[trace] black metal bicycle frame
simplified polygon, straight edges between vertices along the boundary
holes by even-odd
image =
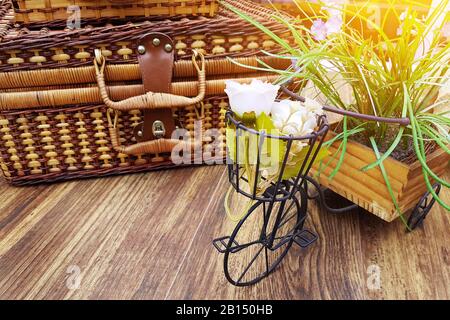
[[[385,123],[398,124],[402,126],[407,126],[411,124],[410,119],[406,117],[396,118],[389,118],[372,115],[363,114],[333,107],[324,105],[323,110],[334,113],[342,115],[360,119],[375,122],[380,122]],[[281,90],[290,97],[296,100],[301,102],[305,102],[306,100],[305,98],[289,90],[286,86],[282,85]]]
[[[229,180],[237,192],[250,199],[260,201],[268,204],[267,212],[264,217],[264,223],[261,233],[260,240],[267,241],[268,247],[272,248],[278,228],[282,219],[282,215],[286,201],[292,198],[305,182],[305,178],[308,174],[319,151],[324,141],[329,128],[326,116],[323,115],[318,117],[317,130],[307,135],[299,137],[292,136],[280,136],[269,134],[264,131],[259,131],[249,128],[242,122],[237,120],[233,117],[233,113],[230,110],[226,115],[228,124],[234,125],[236,132],[235,142],[236,146],[235,151],[235,159],[230,159],[229,153],[227,153],[228,164]],[[266,189],[262,195],[257,195],[257,181],[260,177],[259,173],[260,169],[261,153],[265,139],[272,139],[279,140],[286,143],[286,148],[276,182]],[[239,149],[239,140],[241,131],[247,132],[258,137],[256,164],[255,167],[255,182],[253,186],[250,186],[251,193],[242,190],[240,183],[240,179],[249,183],[248,179],[240,176]],[[293,182],[283,181],[283,177],[287,164],[292,145],[294,141],[308,141],[309,147],[300,169]],[[270,218],[275,202],[281,202],[271,234],[270,239],[265,239]],[[313,150],[317,143],[317,147]]]

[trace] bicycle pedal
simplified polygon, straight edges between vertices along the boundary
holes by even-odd
[[[233,244],[234,246],[228,249],[229,248],[227,248],[230,236],[224,236],[226,237],[221,237],[213,240],[213,245],[217,250],[220,253],[224,253],[228,250],[231,252],[233,252],[233,247],[239,246],[239,244],[234,239]]]
[[[318,236],[310,231],[305,229],[301,230],[293,236],[294,242],[298,245],[303,248],[307,247],[313,243],[318,239]]]

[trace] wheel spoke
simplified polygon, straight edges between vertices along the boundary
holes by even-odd
[[[264,246],[265,250],[265,259],[266,269],[266,273],[270,272],[269,271],[269,267],[268,256],[268,250],[266,246]]]
[[[226,278],[233,284],[239,286],[244,286],[256,283],[272,272],[283,259],[291,246],[293,237],[296,232],[304,221],[304,217],[300,217],[301,208],[299,202],[298,195],[285,201],[285,203],[280,202],[276,202],[272,210],[268,211],[272,206],[262,200],[257,206],[252,207],[252,211],[258,209],[258,215],[250,219],[250,211],[247,215],[245,219],[240,222],[231,235],[229,239],[238,239],[237,243],[231,245],[225,253],[224,268]],[[234,256],[240,264],[234,264],[230,258]],[[268,240],[275,240],[275,242],[269,247]],[[244,238],[245,243],[241,243],[239,235]],[[262,218],[263,227],[254,228],[261,223]],[[278,250],[279,254],[274,255],[274,250]],[[278,225],[273,226],[274,222]]]
[[[236,282],[238,285],[242,279],[245,275],[256,260],[259,255],[265,247],[266,246],[261,246],[261,247],[256,254],[252,259],[249,264],[245,269],[243,273],[240,276]]]
[[[263,205],[262,216],[263,221],[262,219],[263,226],[261,230],[260,237],[260,239],[264,239],[266,237],[264,237],[266,226],[266,205],[264,201],[262,204]]]
[[[279,224],[278,229],[280,228],[288,222],[298,214],[295,211],[294,214],[291,216],[286,220]],[[271,232],[267,235],[267,238],[270,238],[272,235],[273,231]],[[296,226],[292,229],[295,230],[298,226],[299,225],[294,225]],[[275,239],[279,238],[281,237],[277,237]]]
[[[288,209],[285,210],[280,220],[281,221],[283,221],[284,218],[292,208],[293,207],[295,203],[293,202],[289,205]]]
[[[283,220],[286,216],[291,210],[295,203],[293,202],[289,205],[288,209],[285,209],[280,220],[280,224],[279,224],[277,229],[278,229],[288,222],[294,217],[296,216],[297,212],[293,212],[295,213],[285,221],[283,223]],[[270,238],[274,230],[273,230],[268,234],[267,234],[265,238],[267,239]],[[265,209],[264,207],[264,211],[265,213]]]
[[[297,212],[294,212],[294,214],[290,216],[287,220],[284,221],[282,220],[280,221],[283,221],[283,222],[279,224],[279,227],[282,227],[284,225],[297,215]]]
[[[293,236],[294,232],[296,228],[296,226],[290,230],[283,236],[275,237],[274,240],[280,240],[286,238],[288,236]]]

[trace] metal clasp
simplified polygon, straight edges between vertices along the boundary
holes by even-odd
[[[165,136],[166,132],[165,127],[162,121],[158,120],[157,120],[153,122],[152,126],[152,130],[153,136],[157,139],[162,138]]]

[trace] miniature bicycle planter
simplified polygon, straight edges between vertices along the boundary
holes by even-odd
[[[326,175],[319,176],[317,181],[312,177],[318,171],[318,165],[312,165],[323,142],[333,137],[335,133],[329,132],[329,126],[325,115],[319,117],[316,131],[304,137],[274,136],[248,128],[242,123],[233,118],[233,112],[227,112],[228,123],[236,127],[236,145],[239,145],[239,131],[244,131],[259,137],[259,151],[265,139],[279,139],[287,142],[287,148],[277,181],[269,186],[262,195],[256,195],[256,187],[249,191],[243,189],[241,185],[248,185],[248,180],[241,175],[237,149],[234,157],[228,165],[229,182],[238,193],[256,201],[238,223],[231,235],[213,239],[213,245],[219,252],[224,254],[224,274],[229,282],[237,286],[245,286],[254,284],[266,277],[279,265],[294,243],[305,249],[317,239],[317,235],[303,228],[307,214],[308,200],[315,199],[330,213],[343,213],[360,207],[388,221],[394,220],[398,215],[390,197],[382,192],[386,187],[381,173],[374,170],[360,172],[360,168],[377,160],[372,150],[356,142],[349,142],[345,163],[331,183]],[[408,165],[389,157],[383,162],[389,172],[389,176],[397,201],[402,212],[411,212],[408,221],[409,230],[413,230],[425,219],[435,202],[424,184],[420,165],[416,163]],[[291,145],[294,140],[308,140],[309,149],[301,168],[295,179],[283,180],[282,178]],[[410,120],[406,118],[384,118],[360,114],[325,106],[324,110],[352,117],[356,117],[371,121],[394,123],[407,126]],[[428,165],[438,174],[443,174],[450,156],[439,149],[428,156]],[[326,201],[325,192],[326,188],[342,196],[355,204],[340,208],[332,208]],[[304,102],[303,98],[282,87],[283,91],[295,99]],[[433,186],[436,194],[440,193],[441,185],[436,182]],[[260,154],[258,152],[255,174],[259,171]],[[312,195],[307,191],[312,187],[316,189],[316,193]],[[245,253],[253,248],[253,253]]]
[[[374,169],[363,172],[361,168],[377,160],[373,150],[355,141],[348,140],[346,155],[343,163],[339,170],[332,180],[328,179],[328,175],[336,164],[337,160],[331,160],[331,166],[318,176],[319,165],[314,165],[310,173],[314,178],[308,177],[306,178],[317,191],[315,195],[309,195],[309,199],[317,199],[328,212],[341,213],[358,208],[362,208],[386,221],[390,222],[399,217],[391,196],[387,190],[384,178],[379,168]],[[411,164],[406,164],[389,157],[383,162],[400,211],[404,213],[410,213],[408,224],[409,230],[415,229],[427,216],[436,201],[428,190],[425,183],[421,165],[417,160]],[[330,107],[324,105],[323,110],[370,121],[385,122],[407,126],[411,121],[407,118],[384,118],[356,113]],[[427,156],[427,165],[439,176],[445,172],[450,156],[443,150],[439,148]],[[354,203],[354,205],[342,208],[331,208],[326,202],[324,192],[327,188]],[[282,87],[283,91],[295,100],[304,101],[304,98]],[[438,196],[442,185],[436,182],[432,187]],[[330,148],[331,153],[336,151],[339,143],[335,142]],[[336,133],[330,131],[325,139],[331,139]],[[324,158],[322,162],[327,163],[331,158]]]
[[[303,248],[307,247],[316,240],[317,236],[303,227],[307,214],[307,192],[303,187],[306,183],[306,177],[321,147],[329,128],[326,116],[322,115],[317,118],[317,129],[309,134],[301,137],[291,136],[275,136],[251,129],[235,119],[232,112],[228,112],[226,116],[229,125],[233,125],[236,129],[236,146],[239,146],[239,140],[243,133],[256,136],[258,140],[258,153],[255,168],[255,176],[259,175],[262,145],[266,139],[279,140],[286,144],[286,148],[277,178],[261,193],[256,193],[256,184],[247,191],[244,186],[249,186],[248,180],[241,174],[243,167],[239,162],[239,153],[237,148],[233,158],[229,159],[228,166],[229,180],[235,191],[247,198],[255,201],[237,225],[231,235],[213,240],[213,244],[218,251],[224,254],[224,273],[229,282],[237,286],[253,285],[270,274],[279,265],[294,243]],[[291,147],[295,141],[302,141],[308,144],[306,155],[295,178],[288,180],[282,180]]]

